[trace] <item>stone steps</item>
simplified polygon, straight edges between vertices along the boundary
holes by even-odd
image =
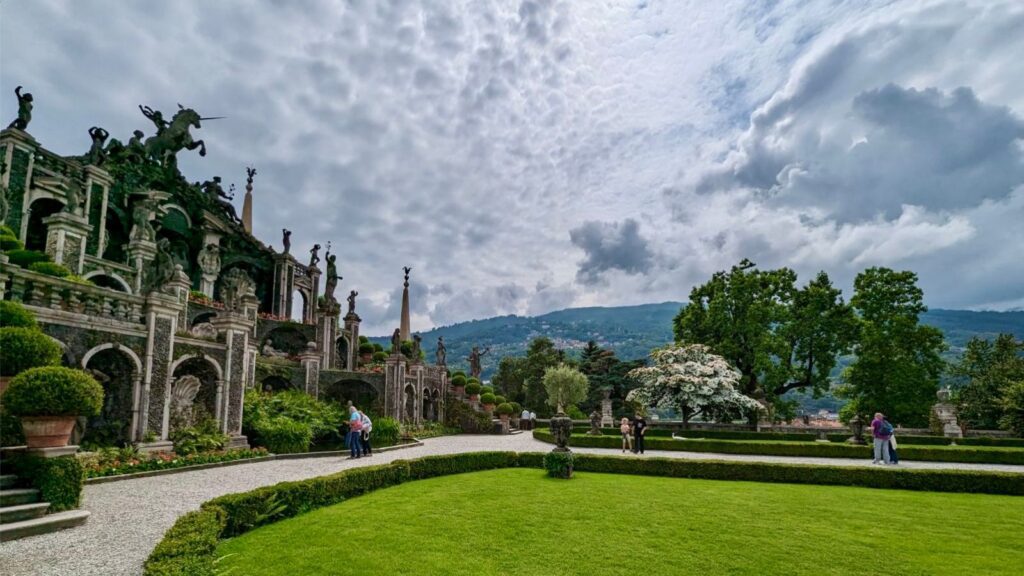
[[[49,503],[45,502],[38,502],[36,503],[25,504],[0,508],[0,524],[4,524],[22,521],[40,517],[45,515],[49,507]]]
[[[0,490],[0,507],[7,507],[38,502],[39,498],[39,491],[35,489],[19,488],[13,488]]]
[[[17,480],[17,476],[12,474],[4,474],[0,476],[0,489],[6,489],[11,488],[15,486]]]
[[[90,512],[83,510],[72,510],[68,511],[45,515],[40,517],[16,522],[0,524],[0,542],[5,542],[31,536],[49,533],[82,525],[87,521]]]

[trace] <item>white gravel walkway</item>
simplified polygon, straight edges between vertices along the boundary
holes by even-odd
[[[108,576],[140,574],[143,562],[160,538],[179,516],[198,507],[202,502],[224,494],[244,491],[282,481],[314,477],[357,466],[375,464],[430,455],[486,450],[547,451],[552,446],[535,440],[527,433],[511,436],[452,436],[426,440],[423,446],[382,453],[370,458],[353,461],[336,458],[291,459],[240,465],[86,486],[83,507],[93,513],[85,526],[51,534],[0,544],[0,574],[7,576]],[[700,453],[648,451],[647,455],[680,458],[865,466],[865,461],[837,459],[727,455]],[[1024,466],[910,462],[901,467],[1007,471],[1024,474]],[[620,454],[617,450],[575,449],[583,453]]]

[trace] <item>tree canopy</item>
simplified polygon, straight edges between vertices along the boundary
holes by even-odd
[[[959,382],[954,394],[961,424],[978,429],[995,429],[1004,415],[1004,405],[1003,398],[1012,384],[1016,382],[1024,382],[1024,342],[1018,340],[1011,334],[1002,333],[992,341],[975,336],[968,342],[959,362],[951,366],[950,373]]]
[[[548,397],[548,404],[560,410],[577,404],[586,398],[589,387],[589,383],[586,376],[575,367],[564,364],[546,368],[542,381]]]

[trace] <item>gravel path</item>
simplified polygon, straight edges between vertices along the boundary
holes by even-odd
[[[371,458],[352,461],[336,458],[291,459],[233,466],[86,486],[83,507],[93,513],[85,526],[46,535],[0,544],[0,571],[6,576],[48,576],[133,575],[141,573],[142,563],[165,532],[179,516],[198,507],[202,502],[224,494],[243,491],[288,480],[295,480],[328,474],[352,467],[431,455],[486,450],[547,451],[552,446],[535,440],[526,433],[513,436],[452,436],[426,440],[423,446],[382,453]],[[865,465],[863,460],[732,455],[678,452],[648,451],[647,455],[678,458],[821,464],[852,466]],[[941,469],[994,470],[1024,473],[1024,466],[908,462],[900,467]],[[619,454],[617,450],[581,449],[575,451],[586,453]]]

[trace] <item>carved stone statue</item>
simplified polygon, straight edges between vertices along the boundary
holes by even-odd
[[[356,302],[356,297],[358,296],[358,292],[354,290],[351,290],[349,296],[347,297],[348,307],[348,314],[353,315],[355,314]]]
[[[146,118],[153,122],[156,128],[156,136],[162,135],[169,125],[169,122],[164,119],[161,112],[153,110],[151,107],[139,105],[140,110]]]
[[[248,193],[252,193],[253,186],[254,176],[258,173],[254,167],[247,167],[246,170],[247,173],[246,190]]]
[[[214,176],[211,180],[205,181],[199,185],[202,190],[209,198],[213,202],[222,208],[233,221],[240,223],[240,220],[231,201],[235,196],[224,191],[221,184],[222,178],[219,176]]]
[[[147,139],[144,143],[145,152],[148,157],[166,166],[172,166],[176,164],[176,154],[183,149],[192,150],[199,149],[200,156],[206,156],[206,150],[204,140],[194,140],[190,132],[191,128],[201,129],[201,120],[217,119],[217,117],[207,118],[201,118],[195,110],[184,108],[179,103],[179,109],[168,123],[164,120],[162,114],[147,107],[139,106],[142,113],[153,122],[157,129],[157,134]]]
[[[170,240],[166,238],[160,238],[156,245],[156,253],[154,259],[145,269],[145,274],[143,280],[143,292],[148,293],[160,289],[174,278],[176,267],[171,251]]]
[[[422,337],[418,333],[413,335],[413,340],[411,358],[414,361],[419,361],[422,342]]]
[[[192,335],[199,338],[211,340],[215,340],[218,334],[217,329],[209,322],[202,322],[192,327],[188,332]]]
[[[176,379],[171,392],[171,425],[172,429],[184,428],[193,425],[193,408],[195,400],[202,383],[195,375],[186,375]]]
[[[439,366],[446,366],[446,346],[442,337],[439,336],[437,344],[437,348],[435,353],[436,365]]]
[[[151,200],[141,200],[136,202],[133,208],[132,215],[133,226],[130,235],[130,240],[155,241],[156,231],[150,223],[155,205],[155,202]]]
[[[9,124],[9,128],[16,128],[22,130],[26,130],[31,120],[31,115],[33,107],[33,97],[31,93],[21,93],[22,86],[16,86],[15,93],[18,99],[18,109],[17,118]]]
[[[404,275],[404,287],[407,288],[409,287],[409,275],[412,269],[411,267],[403,267]]]
[[[401,350],[401,333],[400,329],[396,328],[392,335],[391,340],[392,355],[400,354]]]
[[[221,259],[218,245],[214,243],[209,243],[201,250],[197,256],[197,263],[204,274],[211,276],[215,276],[219,273],[221,266]]]
[[[292,231],[283,228],[282,231],[283,239],[282,237],[283,250],[283,254],[289,254],[291,246],[291,237]]]
[[[489,352],[489,348],[488,348],[481,352],[478,346],[473,346],[470,356],[468,358],[470,365],[471,376],[475,378],[479,379],[482,371],[481,364],[481,358]]]
[[[243,297],[255,295],[255,284],[245,271],[239,268],[231,268],[222,278],[221,293],[226,309],[234,311],[241,309],[242,301]]]
[[[310,257],[309,268],[314,268],[320,262],[320,258],[318,254],[319,250],[321,249],[321,245],[317,243],[310,249]]]
[[[65,212],[77,215],[81,215],[82,203],[82,197],[80,189],[77,183],[69,179],[65,178],[66,202],[64,209]]]
[[[267,357],[286,357],[287,353],[283,351],[278,350],[273,347],[273,341],[268,338],[265,342],[261,350],[261,355]]]
[[[336,302],[334,294],[338,283],[341,278],[337,275],[336,259],[336,255],[331,254],[326,256],[327,260],[327,268],[324,294],[325,300],[332,303]]]
[[[87,155],[87,162],[92,165],[99,166],[103,164],[106,159],[106,153],[104,145],[109,135],[108,131],[99,127],[93,126],[88,130],[92,143],[89,151]]]
[[[602,417],[601,413],[595,409],[590,413],[589,418],[591,429],[586,433],[589,435],[596,436],[603,435],[600,429]]]

